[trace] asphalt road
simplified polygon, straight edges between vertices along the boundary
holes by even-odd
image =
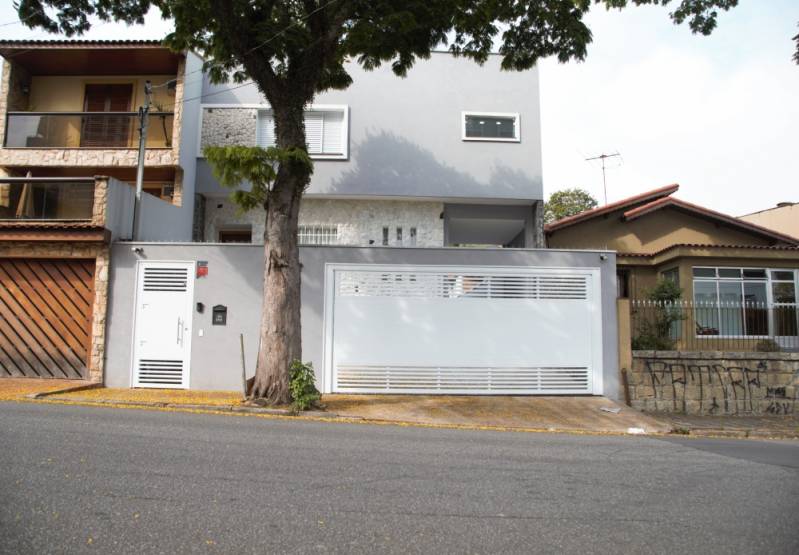
[[[452,430],[289,421],[257,418],[0,402],[0,551],[7,553],[198,553],[373,552],[498,553],[502,552],[799,553],[799,443],[588,436]]]

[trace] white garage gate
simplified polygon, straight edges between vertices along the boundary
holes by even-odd
[[[325,361],[325,392],[360,393],[480,394],[602,394],[602,324],[599,269],[426,266],[330,265],[326,273]]]

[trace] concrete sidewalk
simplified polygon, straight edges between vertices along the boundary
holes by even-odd
[[[86,386],[89,382],[82,380],[74,380],[47,378],[0,378],[0,400],[22,400],[37,394],[42,394],[69,389],[82,386]]]
[[[667,433],[671,431],[670,424],[601,397],[466,396],[400,395],[324,395],[322,401],[325,411],[314,411],[301,416],[350,419],[389,423],[450,427],[536,430],[541,431],[570,431],[590,433]],[[289,408],[262,408],[250,406],[243,402],[240,393],[224,391],[217,392],[155,389],[122,389],[101,388],[57,394],[47,394],[46,400],[122,406],[144,406],[217,410],[285,415],[293,415]]]
[[[671,431],[670,424],[622,405],[603,397],[575,396],[503,396],[395,395],[325,395],[323,401],[327,410],[342,416],[348,416],[380,421],[396,421],[419,424],[454,426],[540,430],[545,431],[572,431],[594,433],[642,433],[667,433]]]
[[[673,430],[677,433],[686,433],[691,436],[712,437],[795,439],[799,439],[799,416],[795,415],[787,416],[700,416],[678,415],[662,415],[656,415],[661,420],[669,422]]]

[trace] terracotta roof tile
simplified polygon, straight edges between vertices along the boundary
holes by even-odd
[[[545,231],[550,232],[567,227],[576,223],[618,210],[619,210],[631,205],[663,198],[675,193],[679,188],[679,184],[673,184],[667,186],[648,191],[625,199],[586,211],[576,215],[560,219],[545,226]]]
[[[653,253],[616,252],[618,257],[628,257],[651,258],[659,255],[676,248],[697,248],[720,249],[747,249],[758,250],[781,251],[794,251],[799,253],[799,246],[783,245],[720,245],[692,243],[680,243],[671,245]]]
[[[46,221],[24,220],[8,220],[6,221],[0,220],[0,229],[39,229],[54,230],[69,229],[92,230],[103,230],[103,226],[95,226],[92,222],[82,221]]]

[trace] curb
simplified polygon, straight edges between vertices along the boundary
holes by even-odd
[[[714,429],[692,429],[678,432],[674,429],[666,432],[662,431],[628,432],[620,431],[522,427],[436,423],[371,418],[318,411],[307,411],[299,413],[287,409],[283,409],[230,405],[210,405],[81,398],[63,399],[47,399],[59,392],[48,392],[29,395],[24,400],[43,403],[118,408],[145,409],[225,415],[246,415],[284,419],[376,425],[462,430],[583,435],[598,435],[631,436],[657,438],[668,437],[738,439],[765,440],[769,439],[786,440],[799,440],[799,432],[779,432],[768,430]],[[90,384],[60,392],[87,390],[102,387],[101,384]]]
[[[94,389],[102,388],[103,384],[100,382],[93,382],[91,383],[78,385],[51,391],[37,393],[26,395],[27,398],[36,400],[45,398],[46,397],[66,393],[76,392]]]
[[[232,405],[227,404],[219,405],[190,404],[180,403],[117,400],[107,399],[96,399],[76,397],[75,398],[54,400],[52,402],[71,402],[88,405],[127,407],[152,408],[184,409],[194,411],[226,412],[252,414],[263,414],[277,416],[302,417],[302,416],[331,418],[338,419],[343,418],[351,420],[363,420],[359,417],[343,417],[337,414],[320,411],[305,411],[300,413],[287,409],[281,409]],[[95,388],[82,386],[78,389],[71,389],[68,391],[54,392],[27,396],[34,400],[40,400],[44,397],[60,393],[79,391]]]
[[[590,430],[547,427],[517,427],[490,425],[421,422],[415,421],[391,420],[339,414],[320,411],[306,411],[299,413],[286,409],[281,409],[228,405],[181,404],[173,403],[80,398],[62,399],[49,399],[29,397],[30,401],[43,403],[114,408],[145,409],[225,415],[247,415],[279,419],[306,420],[310,422],[331,422],[406,427],[460,430],[583,435],[652,437],[652,438],[668,436],[670,432],[656,431],[634,431]]]
[[[781,431],[762,429],[745,430],[741,429],[722,429],[702,428],[702,429],[690,429],[687,434],[683,433],[673,435],[681,435],[684,437],[705,438],[760,439],[799,440],[799,432]]]

